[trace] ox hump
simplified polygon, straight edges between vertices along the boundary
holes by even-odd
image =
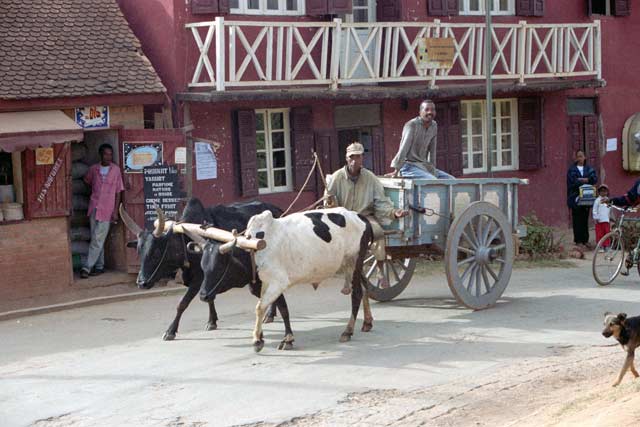
[[[311,219],[313,226],[313,231],[319,238],[328,243],[331,242],[332,238],[329,226],[322,221],[323,213],[315,212],[303,214],[307,217]]]

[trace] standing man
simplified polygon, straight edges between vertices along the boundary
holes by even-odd
[[[81,271],[81,277],[86,278],[90,275],[96,275],[104,273],[104,245],[111,223],[117,221],[117,207],[120,203],[121,193],[124,189],[122,177],[118,166],[112,162],[113,158],[113,150],[110,144],[102,144],[99,148],[100,162],[91,166],[83,179],[91,188],[91,197],[88,212],[90,217],[91,239],[87,260]]]
[[[382,272],[383,263],[386,258],[384,230],[380,226],[388,224],[394,219],[408,215],[408,211],[400,209],[394,209],[393,205],[384,192],[384,188],[373,172],[363,167],[363,160],[364,148],[362,144],[355,142],[346,148],[346,166],[333,173],[330,181],[327,186],[326,193],[325,206],[330,207],[337,205],[356,212],[366,217],[371,224],[374,237],[374,241],[370,247],[378,264],[379,279],[378,286],[382,288],[388,288],[390,284]],[[342,292],[348,294],[350,290],[346,282]]]
[[[581,186],[586,184],[591,185],[595,185],[597,181],[597,175],[595,170],[587,164],[585,154],[581,149],[575,152],[575,161],[570,167],[567,172],[567,203],[572,215],[572,224],[575,244],[583,246],[588,250],[592,249],[589,243],[589,234],[588,223],[590,206],[579,206],[578,201]]]
[[[395,171],[389,175],[395,177],[401,176],[406,178],[427,179],[453,179],[454,177],[436,168],[436,151],[438,126],[435,120],[436,114],[436,108],[434,102],[430,100],[424,100],[420,105],[419,116],[407,122],[404,126],[399,150],[390,165]]]

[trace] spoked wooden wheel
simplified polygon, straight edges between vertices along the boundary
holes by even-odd
[[[382,302],[389,301],[396,297],[406,288],[410,281],[414,272],[417,262],[415,258],[408,258],[392,259],[389,255],[382,265],[382,270],[381,272],[373,254],[369,253],[364,262],[363,273],[369,296],[374,300]],[[379,286],[379,282],[380,272],[386,279],[389,284],[389,288],[383,288]]]
[[[620,272],[625,261],[625,249],[622,237],[617,230],[608,233],[603,236],[598,243],[594,252],[592,263],[592,270],[594,278],[599,285],[605,286],[613,282]]]
[[[512,272],[514,253],[511,226],[502,211],[488,202],[473,202],[454,221],[448,233],[445,255],[445,263],[448,285],[458,302],[472,309],[483,309],[494,305],[507,286]]]

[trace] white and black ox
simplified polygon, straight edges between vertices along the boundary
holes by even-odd
[[[184,284],[188,289],[177,307],[177,314],[163,336],[163,340],[173,340],[177,333],[181,316],[200,289],[204,277],[201,265],[201,253],[186,249],[192,239],[182,233],[174,233],[172,228],[165,232],[165,220],[163,212],[158,208],[158,225],[152,233],[139,227],[121,206],[120,213],[123,221],[129,230],[137,236],[137,241],[129,242],[128,247],[136,247],[141,264],[137,280],[138,287],[145,289],[152,288],[158,280],[174,277],[180,268]],[[187,223],[206,224],[226,230],[244,230],[250,217],[266,210],[279,217],[282,212],[278,207],[257,201],[215,206],[205,208],[198,198],[192,198],[188,202],[179,221]],[[216,330],[218,319],[214,302],[215,296],[232,288],[239,288],[251,283],[252,269],[250,257],[237,259],[238,270],[224,276],[213,294],[207,300],[209,307],[209,317],[205,330]],[[288,310],[284,297],[277,299],[274,305],[280,310],[285,326],[285,334],[291,333]],[[225,252],[232,248],[219,242],[212,242],[211,246],[212,250]],[[251,293],[258,297],[261,295],[260,283],[251,284]],[[216,259],[209,264],[212,269],[216,270]]]
[[[256,352],[260,351],[264,345],[262,326],[264,313],[272,303],[280,298],[286,289],[299,284],[316,284],[333,276],[341,270],[352,287],[351,297],[352,309],[350,320],[339,341],[345,342],[351,339],[360,305],[362,300],[365,314],[362,331],[367,332],[371,330],[373,320],[363,282],[362,269],[364,258],[372,238],[371,226],[365,218],[352,211],[342,208],[329,209],[295,213],[282,218],[275,218],[271,211],[267,211],[250,218],[244,237],[264,239],[267,243],[266,248],[255,253],[255,261],[259,278],[262,282],[262,292],[256,308],[256,321],[253,336],[253,345]],[[220,267],[217,272],[211,269],[209,259],[215,253],[207,242],[204,246],[202,261],[204,277],[200,296],[206,298],[215,287],[220,279]],[[284,345],[293,343],[293,334],[285,336]]]

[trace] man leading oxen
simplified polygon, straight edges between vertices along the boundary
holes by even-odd
[[[344,208],[329,209],[296,213],[282,218],[274,218],[273,213],[266,211],[250,219],[244,237],[263,239],[267,242],[266,248],[255,252],[255,262],[259,278],[262,282],[262,294],[256,308],[256,323],[253,342],[255,351],[260,351],[264,345],[262,326],[264,313],[270,304],[282,297],[283,292],[290,287],[299,284],[319,283],[342,270],[352,284],[352,313],[347,327],[341,336],[341,342],[348,341],[353,333],[355,322],[363,294],[362,266],[367,249],[373,238],[371,227],[366,218]],[[221,262],[218,242],[208,241],[203,243],[202,267],[204,275],[201,296],[206,299],[214,292],[225,272],[232,268],[242,251],[229,254]],[[373,321],[367,297],[365,292],[363,302],[365,314],[362,330],[366,332],[371,330]],[[280,347],[289,346],[293,340],[293,333],[286,335]]]
[[[136,246],[141,263],[137,284],[140,288],[149,289],[160,279],[174,277],[178,270],[182,270],[184,285],[188,288],[186,293],[178,305],[176,316],[163,336],[163,340],[173,340],[177,332],[181,316],[198,292],[204,277],[201,266],[201,254],[187,250],[187,246],[191,239],[183,234],[174,233],[172,228],[165,231],[164,214],[158,208],[158,224],[153,232],[146,231],[136,224],[121,206],[120,213],[125,224],[130,231],[137,236],[137,241],[131,242]],[[193,198],[188,201],[180,222],[202,224],[206,224],[225,230],[244,230],[250,218],[254,215],[267,210],[278,217],[282,212],[278,207],[258,201],[216,206],[205,208],[198,199]],[[232,288],[245,287],[250,281],[251,263],[249,258],[238,260],[238,268],[246,273],[223,275],[214,294],[220,294]],[[214,303],[215,295],[208,299],[209,307],[209,319],[206,326],[207,331],[216,329],[218,319]],[[285,334],[291,333],[288,311],[285,299],[281,297],[275,303],[281,313],[285,326]],[[251,293],[260,297],[260,282],[251,285]],[[215,260],[210,266],[215,269]]]

